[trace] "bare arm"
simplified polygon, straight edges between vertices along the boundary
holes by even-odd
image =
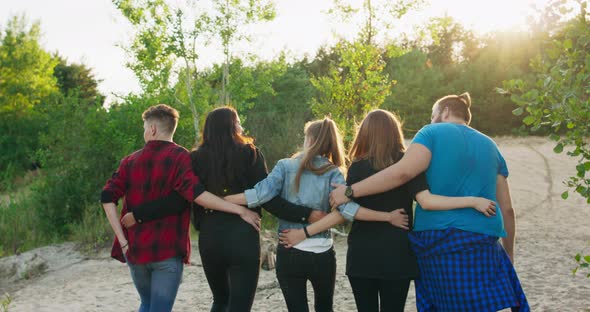
[[[316,234],[327,230],[331,228],[336,225],[344,223],[347,220],[337,211],[333,211],[318,221],[306,227],[310,236],[312,236]]]
[[[451,197],[432,194],[429,190],[425,190],[416,194],[416,200],[424,210],[449,210],[465,208],[473,208],[489,217],[495,215],[495,202],[491,200],[480,197]]]
[[[399,209],[389,212],[377,211],[363,207],[360,207],[355,216],[355,220],[368,221],[387,222],[393,225],[401,228],[407,230],[409,229],[409,221],[404,209]],[[329,214],[318,221],[306,227],[309,235],[312,236],[316,234],[327,230],[338,224],[344,223],[346,220],[339,211],[334,211]],[[295,246],[306,238],[305,233],[303,229],[296,229],[292,230],[286,230],[281,233],[279,239],[281,244],[288,248]]]
[[[337,211],[333,211],[318,221],[306,227],[310,236],[314,235],[321,232],[325,231],[338,224],[344,223],[347,220]],[[303,229],[293,229],[291,230],[286,230],[279,234],[279,240],[282,245],[288,248],[290,248],[298,244],[307,238]]]
[[[126,253],[128,249],[128,242],[123,232],[122,227],[117,214],[117,209],[115,204],[111,202],[112,203],[103,203],[103,208],[110,224],[119,242],[122,247],[123,253]]]
[[[338,224],[345,223],[343,222],[347,220],[337,211],[333,211],[325,217],[307,227],[308,232],[311,236],[321,232],[325,231]],[[364,221],[368,221],[385,222],[392,223],[393,213],[398,210],[390,212],[377,211],[363,207],[360,207],[354,218],[356,220]],[[407,229],[407,216],[405,216],[406,221],[406,225],[405,229]],[[404,209],[397,209],[402,211]],[[402,213],[405,215],[405,212]]]
[[[229,195],[224,197],[224,200],[228,201],[235,204],[242,205],[247,205],[247,201],[244,193],[238,193],[240,194],[235,194]]]
[[[352,185],[353,193],[355,197],[362,197],[384,192],[395,188],[406,183],[420,173],[424,171],[428,168],[432,156],[430,150],[421,144],[412,144],[408,149],[400,161],[381,171],[363,180]],[[346,187],[341,185],[334,190],[330,194],[332,208],[348,201],[350,200],[344,194]]]
[[[497,175],[497,185],[496,189],[497,195],[497,199],[500,206],[504,224],[507,234],[506,238],[502,238],[502,244],[504,248],[508,254],[512,262],[514,262],[514,249],[516,230],[515,212],[512,206],[512,202],[508,183],[507,178],[501,175]]]

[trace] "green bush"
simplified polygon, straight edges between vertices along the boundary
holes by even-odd
[[[0,257],[23,252],[36,247],[48,244],[56,240],[55,233],[41,231],[38,225],[41,220],[35,209],[31,209],[34,205],[34,201],[28,197],[21,196],[12,199],[8,204],[0,204],[0,234]]]
[[[94,253],[108,246],[112,243],[113,235],[110,225],[101,206],[97,203],[90,203],[84,207],[81,220],[78,222],[71,225],[71,234],[70,239],[80,244],[82,251],[89,253]]]

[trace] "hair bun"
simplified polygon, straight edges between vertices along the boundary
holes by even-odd
[[[467,92],[464,93],[458,96],[460,98],[465,102],[468,108],[471,106],[471,98],[469,93]]]

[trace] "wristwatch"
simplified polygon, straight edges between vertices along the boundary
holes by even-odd
[[[353,200],[354,198],[353,190],[351,186],[349,184],[346,188],[345,193],[344,193],[349,199]]]

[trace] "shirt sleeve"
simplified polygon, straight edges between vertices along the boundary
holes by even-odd
[[[351,201],[337,207],[338,210],[343,217],[349,221],[353,221],[355,216],[361,206],[355,202]],[[343,184],[347,184],[342,174],[338,169],[331,179],[330,183]]]
[[[276,165],[267,177],[263,180],[259,182],[251,189],[247,190],[244,192],[249,209],[250,208],[256,207],[261,205],[269,201],[273,198],[279,194],[282,188],[286,173],[284,167],[283,161],[281,159]]]
[[[424,146],[430,150],[432,152],[433,152],[434,146],[434,142],[432,133],[432,129],[428,126],[425,126],[415,135],[413,139],[411,144],[420,144]]]
[[[125,158],[121,161],[117,170],[113,173],[111,177],[106,183],[101,193],[101,203],[117,203],[119,199],[125,195],[127,185],[126,180],[128,175],[127,170],[127,158]]]
[[[181,195],[185,199],[190,202],[193,202],[195,198],[201,195],[205,190],[204,186],[200,183],[199,179],[193,172],[191,164],[191,160],[190,156],[188,152],[183,152],[176,158],[176,166],[177,164],[176,174],[174,178],[174,184],[173,189]]]
[[[505,177],[508,177],[509,173],[507,165],[505,160],[499,150],[497,152],[499,162],[498,167],[498,174],[499,174]]]
[[[128,207],[133,213],[134,217],[139,224],[173,215],[177,215],[181,213],[190,206],[186,200],[176,192],[172,192],[170,195],[151,201],[146,202],[136,207]]]
[[[429,189],[429,186],[427,182],[426,174],[425,175],[424,171],[408,182],[407,183],[408,190],[413,197],[415,198],[416,194]]]
[[[275,197],[263,205],[263,208],[275,216],[283,220],[298,223],[306,223],[313,209],[292,203],[285,199],[279,196],[275,196]]]

